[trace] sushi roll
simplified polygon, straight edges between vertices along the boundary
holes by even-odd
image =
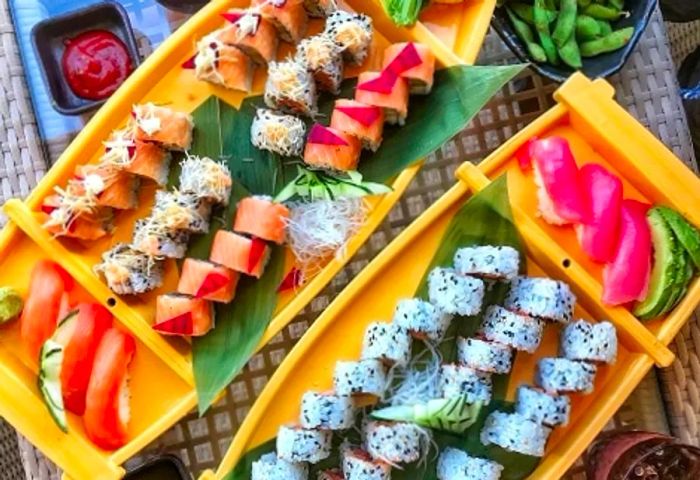
[[[339,395],[331,392],[321,393],[309,391],[302,396],[301,406],[300,423],[304,428],[310,429],[333,430],[343,430],[352,427],[354,420],[354,405],[351,397]]]
[[[180,191],[184,193],[190,193],[224,206],[228,205],[232,187],[232,181],[231,174],[228,167],[224,163],[218,162],[206,157],[193,156],[189,156],[181,162],[180,185]]]
[[[42,215],[42,227],[55,237],[63,236],[87,241],[101,238],[112,233],[114,229],[113,212],[111,208],[98,207],[94,194],[85,191],[81,183],[71,180],[65,190],[56,187],[57,194],[51,195],[45,198],[40,208]]]
[[[95,204],[99,207],[106,207],[121,210],[131,210],[138,207],[140,181],[138,177],[107,163],[80,165],[75,169],[75,177],[85,190],[92,192],[95,196]]]
[[[284,243],[286,236],[286,227],[289,216],[289,209],[281,203],[274,202],[271,197],[265,196],[251,196],[243,199],[238,203],[233,228],[234,231],[279,244]]]
[[[283,62],[270,62],[264,94],[264,100],[266,105],[271,108],[293,114],[312,117],[317,113],[317,94],[314,79],[312,75],[303,64],[293,60],[288,60]]]
[[[503,344],[520,351],[525,351],[529,353],[534,353],[538,348],[542,338],[543,332],[543,323],[538,319],[512,312],[499,306],[494,305],[487,308],[480,330],[480,334],[489,341]]]
[[[176,111],[166,107],[156,105],[152,103],[133,106],[132,113],[133,121],[135,128],[135,140],[155,143],[172,150],[187,150],[191,147],[193,128],[193,119],[189,114]]]
[[[337,361],[334,373],[334,383],[336,394],[345,396],[357,394],[367,394],[382,398],[387,386],[387,378],[384,364],[380,360],[374,359],[365,359],[358,361]]]
[[[105,142],[105,153],[101,158],[100,163],[110,164],[131,174],[153,181],[161,187],[167,183],[171,158],[170,153],[157,144],[135,140],[132,129],[126,129],[113,132],[109,140]]]
[[[615,362],[617,354],[617,337],[615,327],[609,322],[605,321],[597,323],[590,323],[583,320],[578,320],[567,325],[563,330],[561,334],[560,351],[562,356],[570,360],[578,360],[592,362],[598,362],[611,364]]]
[[[326,18],[338,9],[337,5],[336,0],[304,0],[304,7],[309,17],[316,18]]]
[[[343,79],[343,68],[342,51],[339,45],[331,39],[323,35],[316,35],[301,41],[297,47],[296,56],[296,61],[305,66],[312,75],[319,90],[327,91],[336,95],[340,92],[340,85]]]
[[[438,342],[442,340],[451,322],[451,315],[443,313],[430,303],[420,299],[414,298],[399,301],[394,313],[393,322],[397,325],[406,329],[416,338],[433,342]]]
[[[509,451],[537,457],[543,457],[547,440],[551,429],[517,413],[507,413],[494,411],[487,418],[480,435],[481,443],[487,446],[495,444]]]
[[[270,151],[280,155],[289,157],[302,155],[304,147],[306,132],[306,127],[303,121],[295,116],[278,113],[268,109],[257,109],[254,119],[251,126],[251,141],[258,149]]]
[[[383,72],[364,72],[359,74],[355,95],[355,100],[369,105],[381,107],[384,112],[385,122],[391,124],[404,125],[408,114],[409,90],[407,81],[385,71]]]
[[[409,363],[411,356],[412,339],[407,329],[400,327],[394,323],[374,322],[369,325],[365,331],[361,359],[379,359],[389,365],[399,365],[404,366]]]
[[[374,460],[368,452],[359,448],[347,447],[341,449],[342,463],[342,468],[345,480],[391,480],[391,465],[380,460]]]
[[[228,89],[249,92],[252,86],[254,70],[251,58],[238,48],[227,44],[220,40],[220,32],[216,31],[201,39],[197,44],[197,53],[194,59],[196,79],[222,86]]]
[[[119,295],[129,295],[145,293],[161,286],[163,281],[163,262],[151,256],[144,254],[133,249],[125,243],[117,243],[114,247],[102,254],[102,261],[93,269],[104,277],[110,290]]]
[[[511,370],[513,358],[511,347],[505,345],[476,338],[465,338],[459,337],[457,340],[457,359],[459,363],[467,366],[479,371],[497,374],[506,374]]]
[[[212,205],[209,201],[199,198],[195,195],[190,193],[185,193],[175,190],[171,191],[159,190],[156,193],[154,206],[152,212],[152,216],[158,223],[163,225],[170,230],[182,230],[193,233],[207,233],[209,230],[209,218],[211,214]]]
[[[537,370],[535,377],[535,383],[546,391],[553,393],[589,393],[593,391],[595,375],[597,370],[596,366],[585,362],[574,361],[563,358],[553,358],[543,358],[538,361]]]
[[[134,249],[151,256],[173,258],[180,259],[185,257],[187,251],[190,233],[184,230],[179,230],[169,229],[156,218],[152,217],[136,220],[132,242],[132,246]]]
[[[329,457],[331,452],[332,431],[306,429],[296,426],[282,426],[279,428],[276,441],[277,454],[279,458],[287,461],[297,463],[302,462],[317,463]]]
[[[570,288],[566,283],[547,278],[519,276],[511,280],[509,292],[504,302],[504,307],[509,310],[531,316],[567,324],[572,318],[576,299]]]
[[[204,299],[178,293],[170,293],[157,296],[156,305],[156,319],[152,329],[166,335],[189,336],[202,336],[209,332],[214,326],[213,310],[211,303]]]
[[[349,171],[356,170],[361,154],[361,145],[359,140],[355,137],[345,132],[318,124],[314,124],[309,133],[306,143],[303,159],[306,164],[314,167],[342,171]]]
[[[190,295],[214,302],[225,303],[229,303],[233,300],[239,278],[239,273],[217,264],[203,260],[187,258],[182,265],[177,291],[179,293]]]
[[[303,0],[252,0],[251,5],[252,9],[257,11],[276,28],[279,36],[283,41],[296,44],[303,38],[306,32],[308,21],[308,17],[304,8]]]
[[[570,400],[567,396],[550,394],[540,389],[533,387],[525,385],[518,387],[516,395],[516,412],[524,417],[550,427],[554,427],[567,424],[569,420],[571,408]]]
[[[383,69],[391,71],[400,77],[406,79],[409,84],[410,93],[415,94],[429,94],[433,86],[435,67],[435,57],[430,48],[425,45],[418,43],[409,42],[390,45],[384,52],[384,60]]]
[[[428,277],[429,301],[444,313],[467,316],[476,315],[481,311],[485,290],[484,282],[476,278],[457,274],[454,269],[438,267],[432,270]]]
[[[367,15],[337,10],[329,15],[327,19],[324,34],[341,46],[345,60],[351,64],[358,65],[362,64],[367,59],[372,41],[373,35],[372,19]]]
[[[224,266],[234,271],[258,278],[261,277],[270,255],[270,249],[263,240],[257,239],[251,239],[233,232],[222,230],[218,230],[215,235],[210,253],[210,261]]]
[[[236,47],[248,56],[256,65],[265,66],[277,56],[278,40],[275,27],[259,13],[249,10],[235,9],[224,13],[225,18],[232,23],[219,31],[218,36],[219,40],[228,45]]]
[[[437,480],[499,480],[504,467],[497,462],[468,455],[466,452],[452,447],[447,447],[439,454],[437,465]]]
[[[417,462],[426,446],[424,442],[427,430],[423,430],[413,423],[396,422],[370,421],[365,424],[363,430],[364,442],[368,453],[375,459],[392,464]]]
[[[345,480],[344,476],[341,469],[331,469],[318,472],[316,480]]]
[[[373,151],[377,150],[381,144],[383,136],[384,118],[384,113],[382,108],[347,99],[339,99],[335,101],[335,106],[332,113],[330,125],[332,129],[341,131],[351,135],[360,140],[363,148]]]
[[[520,263],[520,259],[519,252],[514,248],[507,246],[478,246],[474,247],[468,247],[459,249],[456,253],[454,259],[455,270],[460,274],[465,275],[470,275],[493,280],[507,280],[515,278],[518,274]]]
[[[251,480],[308,480],[308,465],[304,463],[296,463],[288,462],[277,457],[276,453],[267,453],[252,463],[251,470]]]
[[[470,367],[464,365],[450,364],[445,364],[440,367],[438,382],[438,388],[441,398],[450,399],[465,396],[467,403],[481,402],[485,404],[490,402],[492,394],[492,384],[490,374],[478,371]]]

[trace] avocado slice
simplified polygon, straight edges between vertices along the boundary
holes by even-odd
[[[696,269],[700,269],[700,232],[691,224],[678,212],[670,208],[662,206],[656,206],[653,210],[658,210],[692,260]]]

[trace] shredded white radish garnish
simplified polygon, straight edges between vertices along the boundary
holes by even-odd
[[[251,35],[251,36],[256,34],[260,24],[261,18],[259,14],[250,12],[246,12],[245,14],[240,17],[236,23],[238,27],[238,36],[240,40],[247,35]]]
[[[142,105],[138,105],[133,108],[134,118],[136,125],[148,135],[152,135],[161,130],[161,120],[154,111],[159,107],[151,103],[149,103]]]
[[[266,88],[266,93],[276,99],[284,98],[297,99],[304,99],[307,95],[307,89],[311,86],[306,82],[307,76],[306,69],[300,63],[290,61],[285,62],[271,63],[268,72],[268,83],[273,86],[273,89]]]
[[[109,139],[103,143],[106,149],[105,153],[101,158],[101,162],[122,168],[128,166],[132,163],[134,150],[136,146],[134,139],[133,128],[127,128],[114,131]]]
[[[181,189],[185,186],[187,191],[202,196],[215,195],[218,201],[224,201],[228,191],[232,185],[232,180],[230,171],[226,165],[222,162],[217,162],[209,158],[190,155],[185,160],[181,162]]]
[[[441,357],[436,349],[426,342],[427,349],[413,358],[409,365],[404,368],[393,368],[390,372],[391,379],[389,391],[385,394],[385,399],[388,404],[394,406],[410,406],[423,403],[440,397],[438,385]]]

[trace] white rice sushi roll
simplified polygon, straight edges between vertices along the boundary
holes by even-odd
[[[295,463],[304,462],[317,463],[329,457],[331,452],[332,431],[306,429],[296,426],[281,426],[278,431],[276,442],[277,455],[280,459]]]
[[[454,265],[457,272],[462,275],[471,275],[488,279],[499,280],[508,280],[514,278],[518,275],[520,260],[519,252],[515,249],[509,246],[477,246],[461,248],[457,251],[454,258]]]
[[[316,480],[346,480],[341,469],[334,468],[334,469],[325,470],[320,472],[318,472]]]
[[[268,109],[257,109],[254,119],[251,126],[251,142],[256,148],[273,152],[283,156],[301,156],[303,153],[306,134],[306,127],[303,121],[295,116],[278,113]]]
[[[507,373],[511,370],[513,357],[511,347],[503,344],[488,341],[476,338],[460,338],[457,339],[457,359],[459,363],[480,371],[497,374],[503,374]]]
[[[489,460],[471,456],[461,450],[447,446],[440,454],[437,464],[437,480],[499,480],[504,467],[496,462]]]
[[[567,323],[573,318],[573,311],[576,299],[569,286],[563,282],[541,277],[529,277],[521,276],[512,280],[509,292],[504,303],[504,307],[511,311],[544,319],[563,323]]]
[[[478,314],[481,310],[484,298],[485,286],[482,280],[472,277],[458,274],[454,269],[438,267],[432,270],[428,278],[430,302],[445,313],[466,316]]]
[[[252,463],[251,472],[251,480],[307,480],[309,475],[308,470],[308,465],[304,463],[295,463],[289,462],[277,457],[276,453],[267,453]]]
[[[185,257],[187,251],[190,233],[184,230],[176,230],[168,228],[160,219],[151,216],[144,219],[140,219],[135,222],[133,237],[131,246],[134,249],[150,256],[173,258],[180,259]]]
[[[467,403],[473,403],[478,402],[489,403],[492,395],[492,384],[490,374],[478,371],[470,367],[464,365],[450,364],[445,364],[440,367],[438,382],[438,390],[441,398],[450,399],[465,396]]]
[[[596,366],[585,362],[574,361],[563,358],[550,358],[540,358],[537,367],[537,372],[535,378],[536,384],[548,392],[555,393],[589,393],[593,391],[595,375],[597,370]]]
[[[95,271],[103,275],[110,290],[119,295],[128,295],[145,293],[161,286],[163,282],[163,261],[135,250],[125,243],[118,243],[111,249],[103,253],[101,263],[95,266]]]
[[[337,10],[328,16],[325,27],[324,34],[341,46],[345,60],[351,64],[360,65],[367,59],[372,40],[373,34],[372,19],[367,15],[356,13],[351,13],[341,10]]]
[[[524,385],[517,388],[516,399],[516,412],[525,417],[548,426],[553,427],[567,424],[569,420],[571,408],[570,399],[566,396],[562,396],[548,393],[538,388]]]
[[[209,218],[211,214],[212,206],[211,202],[191,193],[184,193],[177,190],[173,191],[157,190],[155,197],[155,201],[152,213],[153,217],[162,219],[162,223],[170,229],[177,230],[184,230],[194,233],[207,233],[209,230]]]
[[[319,90],[326,91],[337,95],[340,90],[340,85],[343,79],[343,66],[342,51],[341,46],[327,36],[323,35],[316,35],[301,41],[298,46],[295,58],[297,62],[301,63],[312,74],[317,86]]]
[[[507,413],[494,411],[487,418],[480,436],[481,442],[486,446],[493,444],[497,445],[509,451],[537,457],[543,457],[547,440],[551,429],[539,423],[529,419],[517,413]]]
[[[537,350],[541,341],[543,333],[543,323],[538,319],[512,312],[496,305],[493,305],[487,308],[480,330],[480,334],[488,340],[506,345],[518,350],[533,353]]]
[[[346,396],[358,394],[367,394],[382,397],[387,389],[387,377],[385,367],[381,360],[375,359],[365,359],[358,361],[337,361],[334,373],[334,383],[336,394]]]
[[[389,365],[407,365],[410,360],[411,356],[412,339],[407,329],[401,327],[394,323],[374,322],[369,325],[365,331],[361,359],[379,359]]]
[[[232,187],[232,179],[230,170],[224,163],[215,161],[207,157],[189,156],[181,162],[180,185],[180,192],[193,194],[210,201],[224,206],[228,205]]]
[[[373,458],[392,464],[416,462],[420,457],[425,447],[426,431],[411,423],[397,422],[369,421],[364,427],[363,432],[366,449]]]
[[[268,70],[268,78],[265,86],[264,99],[266,105],[271,108],[292,114],[313,117],[317,111],[317,94],[314,79],[311,73],[307,70],[305,65],[293,60],[279,62],[270,62]]]
[[[307,391],[302,398],[301,405],[300,424],[307,429],[338,430],[349,429],[354,424],[354,406],[351,397],[338,395],[331,392],[322,393],[311,391]]]
[[[430,303],[420,299],[413,298],[399,301],[395,310],[393,321],[399,326],[406,329],[416,338],[433,342],[438,342],[442,340],[451,322],[451,316],[442,312],[436,307]]]
[[[617,354],[617,337],[615,327],[609,322],[590,323],[583,320],[579,320],[567,325],[563,330],[561,334],[560,351],[562,356],[570,360],[578,360],[592,362],[598,362],[611,364],[615,362]]]
[[[368,452],[359,448],[345,447],[342,450],[342,468],[345,480],[391,480],[391,467],[389,464],[379,460],[374,460]]]

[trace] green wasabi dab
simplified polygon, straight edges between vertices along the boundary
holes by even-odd
[[[5,323],[17,317],[23,309],[23,301],[19,293],[13,287],[0,287],[0,324]]]

